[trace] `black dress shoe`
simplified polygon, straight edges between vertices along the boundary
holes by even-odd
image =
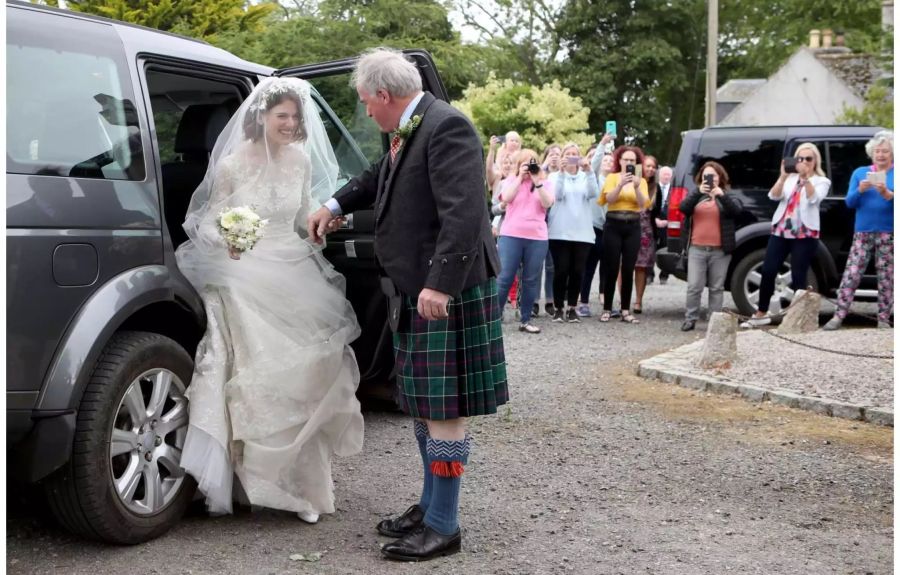
[[[449,555],[459,552],[461,548],[461,533],[458,528],[454,534],[448,535],[442,535],[423,523],[413,531],[402,538],[383,546],[381,550],[383,555],[390,559],[401,561],[426,561],[436,557]]]
[[[695,329],[695,321],[687,320],[682,323],[680,330],[685,332],[690,331]]]
[[[384,520],[378,523],[377,528],[379,533],[386,536],[398,538],[403,537],[413,531],[422,524],[425,514],[421,507],[417,503],[409,508],[403,514],[398,517]]]

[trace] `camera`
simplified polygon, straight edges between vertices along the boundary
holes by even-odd
[[[540,171],[540,167],[538,163],[533,159],[531,159],[527,166],[528,171],[533,175],[537,175]]]
[[[797,173],[796,166],[797,162],[796,158],[792,157],[785,157],[783,161],[784,161],[784,169],[786,173]]]

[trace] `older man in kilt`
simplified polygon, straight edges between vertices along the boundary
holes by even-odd
[[[423,90],[418,68],[398,51],[380,48],[365,53],[358,61],[353,80],[366,110],[384,132],[392,132],[390,152],[361,175],[351,180],[309,219],[309,234],[316,241],[337,227],[337,216],[375,205],[375,251],[384,276],[382,283],[389,298],[402,409],[415,418],[414,429],[423,465],[423,486],[420,501],[400,516],[378,523],[378,532],[398,539],[381,548],[386,558],[417,562],[459,551],[461,538],[457,517],[460,482],[472,445],[465,426],[466,417],[492,414],[509,399],[496,282],[499,265],[484,194],[483,149],[474,127],[463,114]]]

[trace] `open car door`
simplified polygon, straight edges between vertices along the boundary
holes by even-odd
[[[347,280],[347,296],[357,315],[362,331],[361,335],[352,345],[358,361],[364,394],[389,400],[394,398],[393,374],[394,362],[391,332],[388,324],[386,300],[381,291],[374,248],[374,210],[370,208],[352,213],[343,229],[328,235],[324,255]],[[316,88],[313,94],[339,165],[338,187],[381,158],[389,149],[388,135],[381,133],[376,123],[368,117],[355,89],[349,82],[357,57],[278,70],[272,75],[304,78]],[[429,54],[421,50],[407,50],[403,53],[416,63],[422,77],[424,90],[432,93],[436,98],[448,101],[447,91]]]

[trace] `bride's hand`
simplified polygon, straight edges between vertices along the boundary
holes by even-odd
[[[234,260],[240,260],[241,258],[241,252],[233,247],[229,246],[228,249],[229,257]]]

